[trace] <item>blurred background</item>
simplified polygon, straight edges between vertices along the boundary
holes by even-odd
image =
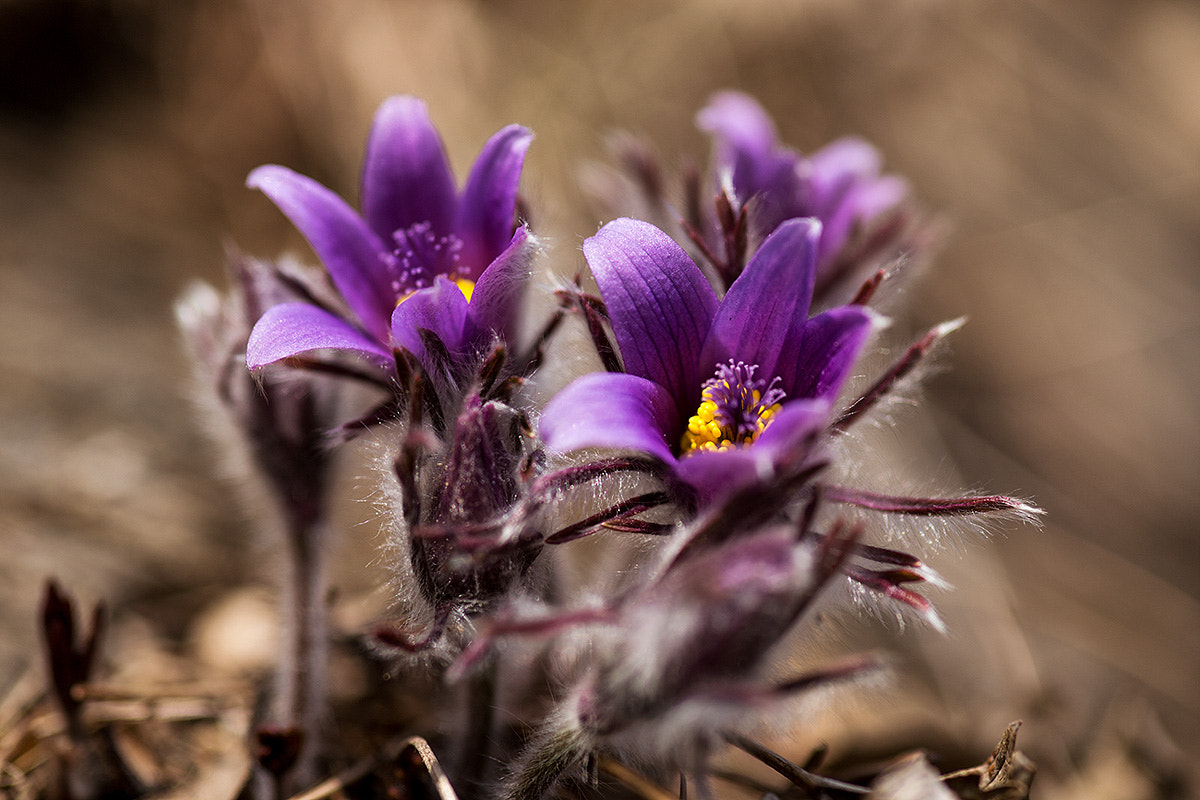
[[[931,559],[959,588],[938,598],[953,631],[947,640],[908,632],[901,639],[924,700],[887,702],[868,724],[845,712],[823,725],[928,732],[989,750],[1008,720],[1025,718],[1021,745],[1040,761],[1049,786],[1105,785],[1105,770],[1148,769],[1168,781],[1187,753],[1200,754],[1200,288],[1200,5],[1192,0],[769,0],[658,2],[654,0],[362,2],[237,0],[0,0],[0,639],[0,689],[37,660],[33,622],[41,584],[52,573],[88,601],[104,597],[118,617],[107,660],[136,661],[139,629],[167,639],[180,658],[198,655],[196,624],[236,588],[270,582],[258,543],[219,477],[188,400],[188,372],[173,321],[172,302],[195,279],[221,284],[227,246],[262,256],[309,252],[275,207],[242,184],[252,167],[274,161],[314,177],[354,201],[364,140],[378,102],[398,91],[425,97],[460,177],[487,135],[514,121],[537,132],[522,182],[536,229],[554,240],[560,274],[580,267],[579,243],[603,221],[578,186],[582,166],[605,158],[605,136],[619,128],[650,137],[673,170],[682,153],[703,164],[709,152],[692,119],[714,91],[732,87],[754,94],[775,117],[783,140],[804,153],[851,132],[870,139],[949,233],[927,276],[909,287],[903,332],[966,314],[969,318],[927,389],[928,407],[878,435],[885,470],[938,476],[926,492],[976,488],[1027,496],[1048,511],[1044,528],[1005,526],[988,538],[968,533]],[[376,532],[369,522],[350,526],[337,569],[345,592],[371,586]],[[348,473],[345,491],[366,498],[372,489]]]

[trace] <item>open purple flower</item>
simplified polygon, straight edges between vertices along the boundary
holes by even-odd
[[[779,144],[772,119],[753,98],[738,92],[719,92],[697,116],[698,127],[714,136],[716,178],[730,187],[739,205],[753,202],[749,231],[756,240],[767,236],[786,220],[799,217],[813,217],[821,221],[823,229],[816,259],[819,283],[838,267],[839,255],[857,230],[904,201],[908,191],[906,183],[896,176],[880,175],[881,161],[878,153],[869,143],[857,138],[841,138],[806,157]]]
[[[643,451],[667,464],[677,479],[707,499],[737,487],[769,467],[778,455],[791,452],[827,423],[830,407],[872,328],[871,313],[860,306],[840,306],[809,319],[821,225],[811,218],[786,221],[768,238],[720,301],[700,270],[672,238],[648,223],[622,218],[607,225],[584,243],[584,252],[605,302],[626,372],[595,373],[576,380],[546,405],[539,429],[549,448],[563,452],[593,447]]]
[[[349,352],[386,371],[391,371],[396,347],[410,351],[428,371],[437,371],[421,329],[433,333],[451,356],[476,355],[494,336],[510,334],[517,305],[536,247],[534,238],[515,222],[518,183],[532,132],[514,124],[502,129],[486,142],[461,192],[457,191],[442,142],[421,100],[398,95],[384,102],[376,115],[367,148],[362,181],[362,216],[326,187],[279,165],[262,166],[250,173],[247,184],[266,193],[308,239],[344,299],[349,313],[303,302],[272,307],[257,323],[248,342],[247,363],[252,368],[328,350]]]

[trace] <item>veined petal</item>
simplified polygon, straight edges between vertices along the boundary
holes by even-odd
[[[668,439],[676,436],[680,426],[675,404],[664,388],[641,377],[625,373],[592,373],[576,380],[555,396],[545,407],[539,423],[540,435],[548,447],[561,453],[593,447],[641,451],[667,462],[675,461]]]
[[[422,340],[420,330],[428,330],[437,336],[451,355],[463,355],[468,343],[465,338],[468,303],[459,287],[443,276],[437,276],[433,286],[416,291],[397,305],[391,319],[392,337],[395,346],[406,350],[413,354],[430,375],[439,376],[441,372],[433,361]]]
[[[596,235],[584,241],[583,250],[607,307],[611,323],[627,372],[648,379],[666,388],[676,404],[689,409],[698,403],[701,378],[698,358],[718,305],[715,292],[686,252],[666,234],[647,222],[621,218],[604,226]]]
[[[491,137],[481,151],[464,186],[459,205],[456,230],[463,243],[461,263],[468,271],[467,277],[474,279],[509,243],[514,230],[516,200],[525,155],[533,137],[532,131],[518,125],[509,125]]]
[[[289,358],[320,350],[337,350],[353,353],[376,365],[387,367],[393,359],[391,349],[364,334],[355,326],[323,309],[306,303],[287,303],[270,307],[254,326],[247,344],[247,367],[254,369]]]
[[[795,326],[781,352],[778,372],[787,396],[794,399],[806,398],[833,399],[850,373],[861,349],[871,332],[876,315],[861,306],[839,306]]]
[[[514,332],[512,328],[539,246],[538,240],[530,234],[526,226],[517,229],[508,246],[483,272],[476,283],[469,306],[470,320],[480,332],[497,332],[508,340]]]
[[[386,342],[388,321],[394,297],[387,284],[388,267],[383,243],[359,216],[336,194],[315,181],[282,166],[266,165],[251,171],[246,186],[260,189],[272,200],[306,238],[325,266],[335,285],[369,333]]]
[[[704,346],[701,362],[702,370],[732,359],[758,365],[760,376],[769,379],[774,376],[781,349],[797,319],[806,319],[814,287],[817,249],[821,233],[821,223],[814,219],[793,219],[781,224],[759,248],[744,271],[734,282],[720,303]]]
[[[376,113],[367,148],[362,177],[362,204],[364,216],[372,229],[385,242],[391,242],[393,233],[427,221],[436,236],[452,234],[456,204],[456,187],[441,138],[430,120],[425,102],[411,96],[394,96],[385,101]]]

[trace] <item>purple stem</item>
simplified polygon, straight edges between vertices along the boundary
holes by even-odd
[[[832,485],[823,485],[824,496],[831,501],[845,503],[879,512],[923,516],[958,516],[1009,511],[1028,513],[1035,510],[1026,503],[1008,496],[992,495],[975,497],[941,498],[915,497],[881,494]]]

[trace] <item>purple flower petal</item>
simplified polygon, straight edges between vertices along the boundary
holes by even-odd
[[[289,358],[320,350],[337,350],[355,353],[373,364],[386,368],[391,364],[393,357],[391,350],[368,336],[346,321],[318,307],[305,303],[286,303],[269,308],[254,326],[247,344],[247,365],[251,370]]]
[[[695,490],[703,505],[709,505],[725,496],[754,482],[769,463],[762,453],[756,452],[754,446],[730,448],[716,451],[696,451],[680,459],[673,470],[675,477]]]
[[[430,119],[425,102],[409,96],[395,96],[385,101],[376,113],[367,148],[363,171],[362,198],[363,213],[370,226],[384,242],[391,242],[393,233],[427,221],[436,236],[452,234],[456,204],[456,188],[441,139]]]
[[[815,200],[819,203],[826,197],[832,186],[846,177],[871,179],[878,175],[881,168],[881,159],[877,150],[866,141],[853,137],[846,137],[832,142],[808,156],[808,174],[815,196]]]
[[[834,399],[850,373],[861,350],[872,330],[874,315],[862,306],[841,306],[825,312],[795,326],[781,352],[778,374],[789,399],[812,398]]]
[[[641,451],[669,463],[675,461],[668,437],[675,437],[680,425],[675,403],[662,387],[641,377],[625,373],[592,373],[576,380],[555,396],[545,407],[539,423],[540,435],[548,447],[561,453],[593,447]]]
[[[823,209],[823,217],[826,221],[826,227],[821,242],[818,258],[822,266],[831,267],[835,256],[845,245],[858,225],[864,224],[880,213],[898,205],[907,193],[907,186],[902,180],[887,175],[881,178],[859,179],[846,174],[842,179],[841,194],[831,195],[832,204]]]
[[[854,190],[854,204],[860,219],[868,220],[899,205],[909,195],[909,188],[906,181],[894,175],[884,175],[877,179],[862,184]]]
[[[777,454],[789,450],[826,426],[830,419],[831,405],[828,399],[799,399],[784,404],[752,446],[773,457]]]
[[[538,241],[525,226],[518,228],[508,246],[483,272],[475,286],[469,306],[469,318],[479,331],[485,334],[495,332],[508,340],[513,334],[513,324],[522,299],[522,294],[532,270],[532,264],[540,246]]]
[[[484,146],[473,167],[464,187],[458,210],[456,230],[463,243],[461,262],[468,272],[466,276],[473,279],[509,244],[514,229],[516,200],[525,155],[533,137],[532,131],[517,125],[510,125],[493,135]]]
[[[734,282],[721,302],[704,345],[701,370],[732,359],[758,365],[759,375],[768,378],[777,374],[776,365],[783,345],[796,320],[807,318],[815,280],[817,246],[821,233],[821,223],[813,219],[794,219],[783,223],[759,248],[744,271]]]
[[[387,284],[388,265],[381,240],[340,197],[315,181],[281,166],[267,165],[253,170],[247,180],[247,186],[262,190],[294,224],[307,239],[325,266],[335,285],[368,332],[386,342],[388,323],[394,296]]]
[[[691,409],[698,403],[701,381],[699,355],[718,305],[715,292],[684,250],[663,232],[648,223],[621,218],[604,226],[596,235],[584,241],[583,250],[608,309],[613,330],[627,372],[648,379],[666,388],[678,406]]]
[[[416,291],[397,305],[391,319],[392,337],[395,346],[410,351],[431,375],[439,374],[438,365],[433,362],[423,342],[419,331],[424,328],[438,337],[451,355],[464,356],[469,344],[465,338],[468,303],[459,287],[443,276],[437,276],[433,286]]]
[[[778,144],[775,126],[769,115],[753,98],[738,92],[717,93],[697,117],[697,126],[715,137],[718,174],[728,170],[735,194],[743,204],[755,199],[755,228],[760,235],[769,232],[786,219],[808,215],[801,203],[803,196],[798,168],[800,163],[799,156]]]
[[[696,121],[697,127],[713,136],[716,141],[718,163],[730,169],[734,177],[734,186],[743,201],[749,198],[741,194],[742,184],[761,184],[761,177],[778,163],[777,152],[778,148],[777,133],[772,119],[753,98],[739,92],[722,92],[714,95],[707,106],[698,113]]]

